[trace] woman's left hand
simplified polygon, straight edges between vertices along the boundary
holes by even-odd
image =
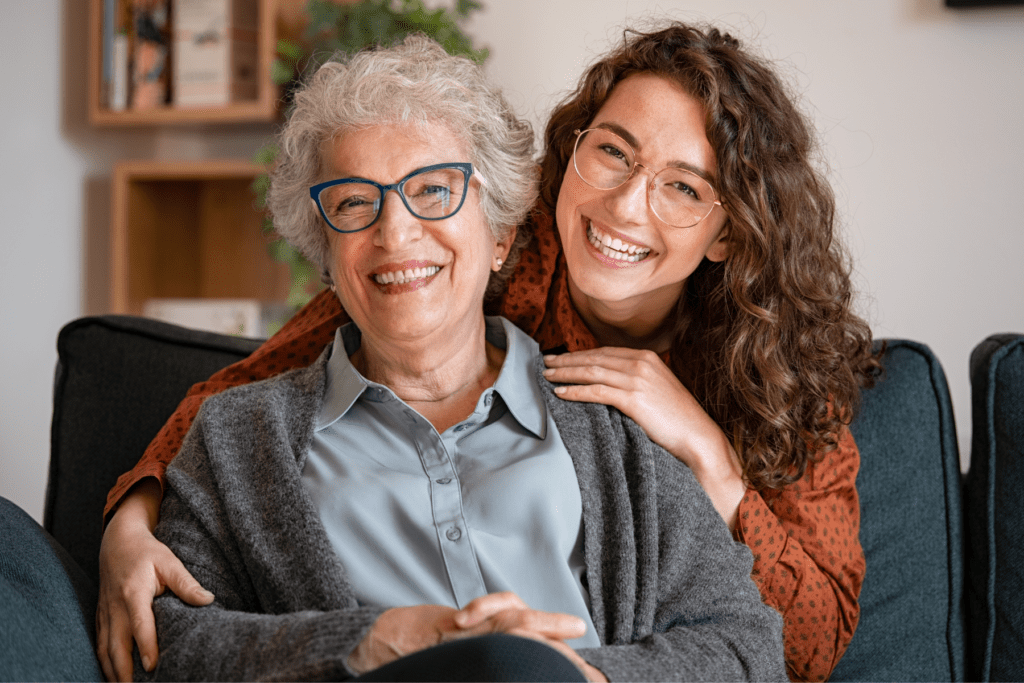
[[[562,399],[606,404],[615,407],[638,424],[652,440],[691,468],[719,512],[732,529],[735,525],[737,510],[746,488],[738,458],[727,437],[656,353],[652,351],[617,347],[604,347],[592,350],[545,356],[546,369],[543,374],[551,382],[572,385],[556,387],[555,392]]]

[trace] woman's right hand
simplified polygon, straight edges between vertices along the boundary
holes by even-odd
[[[104,675],[108,680],[133,681],[132,640],[138,644],[143,664],[148,671],[156,665],[158,654],[155,621],[152,609],[153,598],[169,589],[185,602],[197,606],[209,604],[214,598],[213,594],[202,588],[173,553],[153,536],[162,497],[160,485],[151,477],[136,485],[126,497],[111,519],[103,535],[100,551],[100,588],[96,616],[97,652]]]

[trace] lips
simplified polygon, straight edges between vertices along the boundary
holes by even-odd
[[[618,237],[613,237],[594,226],[592,222],[588,221],[587,228],[587,239],[593,247],[605,256],[611,259],[628,263],[636,263],[645,259],[650,255],[651,249],[637,244],[625,241]]]

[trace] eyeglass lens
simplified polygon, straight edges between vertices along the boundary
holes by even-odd
[[[457,168],[443,168],[423,171],[406,178],[397,189],[413,216],[426,219],[441,219],[452,215],[460,208],[467,185],[467,175]],[[360,182],[347,182],[324,188],[319,195],[319,201],[327,218],[335,229],[347,232],[358,231],[372,224],[380,211],[383,200],[382,190],[376,185]]]
[[[716,200],[715,192],[709,183],[695,174],[681,168],[669,167],[657,172],[649,188],[649,200],[654,211],[660,219],[675,227],[689,227],[698,223],[710,214]],[[578,174],[587,184],[600,189],[614,189],[627,181],[633,173],[635,165],[635,155],[628,143],[615,133],[602,129],[591,129],[582,132],[577,140],[574,156],[574,163]]]

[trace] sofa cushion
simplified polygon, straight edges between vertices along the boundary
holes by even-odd
[[[1021,680],[1024,675],[1024,509],[1020,502],[1024,485],[1024,334],[1001,334],[988,337],[973,350],[970,364],[972,388],[972,453],[965,491],[968,526],[968,566],[967,607],[971,625],[969,675],[976,680]]]
[[[861,540],[866,558],[866,573],[860,598],[861,617],[850,647],[833,674],[832,680],[947,681],[964,679],[964,617],[962,608],[961,501],[959,460],[952,409],[942,365],[926,345],[908,341],[890,339],[884,359],[884,375],[874,388],[864,391],[861,410],[851,427],[862,458],[857,480],[861,513]]]
[[[0,611],[0,681],[97,681],[102,679],[92,640],[95,589],[74,562],[30,516],[8,500],[0,498]]]
[[[119,475],[132,468],[193,383],[201,381],[223,367],[249,355],[261,341],[201,332],[138,317],[112,315],[81,318],[66,325],[59,334],[51,438],[51,455],[43,524],[94,582],[98,580],[98,550],[102,532],[102,512],[107,494]]]

